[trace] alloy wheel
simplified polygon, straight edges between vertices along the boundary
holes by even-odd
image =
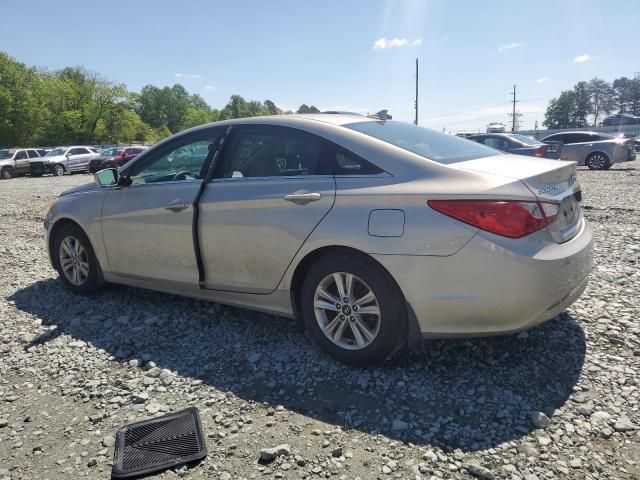
[[[9,167],[2,169],[1,175],[3,179],[11,179],[13,175],[13,172],[11,168]]]
[[[56,176],[62,176],[64,173],[64,169],[62,166],[58,165],[57,164],[54,168]]]
[[[59,250],[59,256],[60,266],[67,280],[75,286],[81,286],[86,282],[89,274],[89,261],[87,253],[80,240],[72,236],[67,236],[61,242]]]
[[[362,279],[350,273],[342,272],[337,272],[324,277],[317,287],[314,296],[314,307],[316,320],[325,336],[336,345],[347,350],[358,350],[369,346],[375,339],[380,329],[381,321],[381,313],[378,301],[372,290]]]
[[[591,167],[595,169],[602,169],[605,167],[606,163],[606,158],[601,154],[595,154],[590,157],[589,162]]]

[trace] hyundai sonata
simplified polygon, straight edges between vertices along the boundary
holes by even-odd
[[[47,251],[64,284],[73,292],[87,294],[95,291],[105,282],[125,284],[303,319],[311,336],[325,351],[344,362],[362,365],[378,362],[426,337],[478,336],[515,332],[546,321],[566,309],[584,290],[592,263],[593,235],[581,212],[581,194],[574,163],[504,154],[480,144],[406,123],[348,114],[277,116],[224,121],[193,128],[162,141],[119,170],[107,169],[96,173],[95,183],[72,189],[53,202],[45,218]]]

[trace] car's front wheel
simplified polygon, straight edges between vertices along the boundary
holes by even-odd
[[[65,170],[64,166],[60,164],[56,164],[53,169],[53,175],[56,176],[60,176],[64,175],[65,171]]]
[[[0,171],[0,178],[5,179],[5,180],[10,179],[14,176],[14,172],[12,167],[8,166],[4,166]]]
[[[66,287],[75,293],[82,294],[89,294],[98,290],[101,284],[98,261],[87,237],[79,226],[72,224],[62,226],[56,233],[51,254],[58,274]]]
[[[327,255],[316,262],[310,269],[304,281],[301,298],[302,312],[308,332],[320,347],[335,358],[347,364],[363,366],[381,362],[389,358],[402,346],[405,339],[407,320],[403,296],[399,288],[387,272],[378,264],[359,255],[339,252]]]
[[[587,158],[585,162],[589,169],[596,170],[604,170],[609,169],[611,165],[609,159],[607,155],[601,152],[595,152],[590,154]]]

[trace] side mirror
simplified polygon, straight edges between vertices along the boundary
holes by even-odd
[[[113,186],[118,184],[118,173],[116,168],[108,168],[98,171],[94,176],[94,180],[97,185],[101,187]]]

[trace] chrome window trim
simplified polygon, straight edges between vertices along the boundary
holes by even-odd
[[[233,181],[267,180],[268,179],[313,179],[334,178],[338,179],[347,178],[392,178],[393,176],[387,172],[384,171],[379,173],[366,175],[367,174],[357,175],[336,175],[332,174],[316,175],[305,175],[283,176],[252,177],[240,177],[218,178],[212,179],[209,183]]]

